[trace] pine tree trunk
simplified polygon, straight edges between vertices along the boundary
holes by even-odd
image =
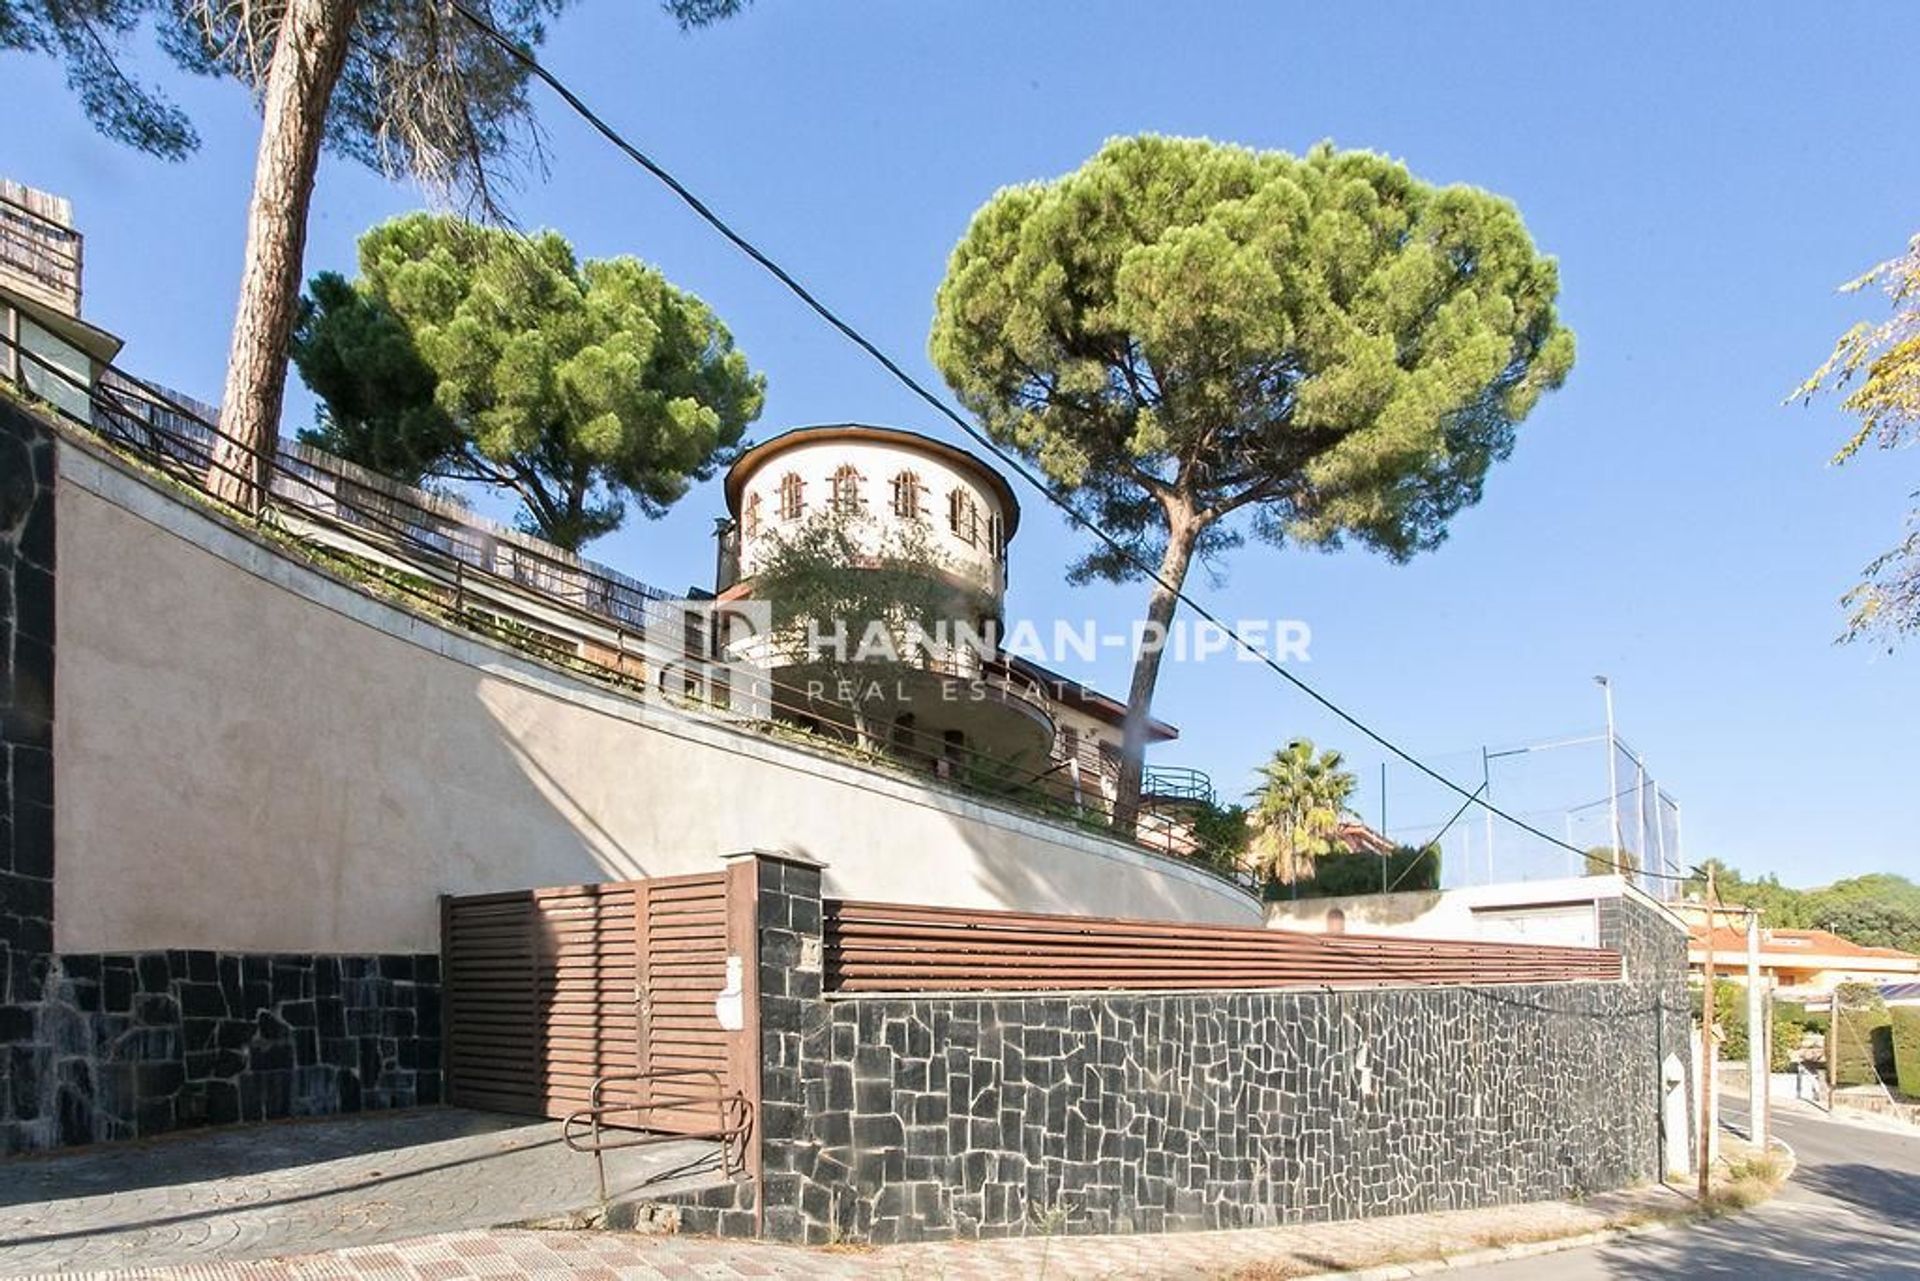
[[[241,286],[234,323],[220,422],[222,438],[216,444],[207,484],[216,495],[248,510],[258,510],[268,490],[270,464],[277,445],[288,353],[300,285],[308,214],[328,106],[342,70],[359,0],[289,0],[282,18],[267,79]]]
[[[1115,833],[1130,837],[1135,830],[1141,791],[1148,722],[1164,646],[1143,646],[1135,660],[1123,732],[1123,744],[1112,823]],[[1171,518],[1169,539],[1148,604],[1146,620],[1150,634],[1156,632],[1164,638],[1178,606],[1177,590],[1183,585],[1201,528],[1188,518]]]

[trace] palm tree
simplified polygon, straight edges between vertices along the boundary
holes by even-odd
[[[1253,832],[1250,848],[1255,867],[1280,882],[1291,884],[1311,876],[1316,858],[1339,850],[1338,829],[1348,800],[1357,786],[1355,777],[1343,769],[1343,755],[1334,749],[1317,753],[1310,739],[1294,739],[1257,770],[1263,783],[1248,795],[1253,803],[1247,819]]]

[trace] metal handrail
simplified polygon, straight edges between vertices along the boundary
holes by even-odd
[[[753,1105],[741,1090],[728,1091],[723,1073],[717,1069],[669,1068],[597,1076],[589,1091],[589,1107],[570,1113],[563,1121],[562,1140],[570,1150],[594,1155],[600,1201],[608,1199],[604,1160],[604,1151],[659,1144],[689,1138],[706,1138],[721,1142],[723,1173],[730,1174],[745,1165],[745,1143],[752,1127]],[[625,1132],[625,1141],[610,1141],[602,1137],[604,1117],[619,1114],[635,1114],[635,1128],[643,1128],[637,1114],[665,1109],[684,1110],[711,1102],[714,1106],[715,1124],[710,1130],[633,1134]],[[715,1092],[712,1097],[677,1098],[666,1102],[602,1103],[603,1088],[610,1083],[642,1084],[676,1078],[710,1078]],[[588,1126],[584,1134],[576,1130],[576,1125]]]
[[[429,550],[511,580],[612,621],[644,627],[646,606],[673,599],[667,592],[575,553],[567,553],[460,508],[438,496],[391,480],[315,448],[283,440],[277,444],[270,484],[272,495],[310,515],[323,508],[336,519],[368,530],[374,513],[403,529],[410,540]],[[151,428],[145,439],[127,442],[199,470],[210,464],[218,438],[217,409],[157,388],[109,365],[103,372],[94,395],[110,399],[121,416],[144,422]],[[97,426],[104,434],[125,436],[111,422]]]

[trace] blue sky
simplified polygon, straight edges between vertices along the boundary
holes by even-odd
[[[731,24],[684,37],[646,3],[586,0],[555,21],[545,58],[592,102],[919,373],[935,285],[970,214],[999,185],[1064,173],[1110,136],[1149,129],[1298,151],[1320,139],[1392,153],[1430,181],[1475,183],[1511,197],[1563,272],[1563,316],[1579,333],[1580,358],[1565,390],[1546,398],[1447,545],[1409,565],[1249,546],[1193,590],[1228,616],[1304,618],[1315,630],[1306,679],[1415,751],[1477,783],[1481,750],[1592,732],[1602,723],[1596,671],[1614,676],[1622,731],[1684,805],[1687,851],[1807,884],[1878,868],[1920,875],[1920,788],[1914,784],[1920,652],[1832,645],[1853,573],[1894,539],[1918,477],[1910,454],[1875,454],[1839,470],[1825,464],[1848,424],[1832,405],[1782,407],[1781,399],[1851,321],[1880,311],[1833,290],[1920,231],[1920,150],[1907,79],[1885,63],[1920,39],[1920,11],[1898,6],[1213,6],[1182,16],[1168,5],[761,3]],[[128,338],[123,364],[197,395],[219,391],[258,124],[243,91],[137,60],[193,113],[206,145],[181,165],[146,159],[92,133],[48,61],[0,57],[0,117],[12,121],[0,173],[73,197],[87,239],[88,315]],[[716,306],[771,387],[757,437],[806,421],[860,419],[953,433],[538,91],[548,163],[512,200],[521,224],[559,228],[586,254],[638,253]],[[1185,730],[1159,759],[1202,767],[1235,793],[1264,754],[1298,733],[1346,750],[1365,781],[1360,806],[1377,814],[1379,750],[1252,665],[1168,666],[1155,710]],[[1121,627],[1142,607],[1143,587],[1067,589],[1061,575],[1081,542],[1036,496],[1023,495],[1027,517],[1013,551],[1012,613],[1087,615]],[[593,555],[671,589],[708,581],[718,483],[700,487],[661,522],[639,522],[591,547]],[[308,269],[351,269],[355,236],[422,197],[344,161],[327,161],[314,204]],[[1495,796],[1560,831],[1559,809],[1607,795],[1602,755],[1574,750],[1496,766]],[[1453,806],[1400,770],[1389,776],[1389,826],[1442,820]],[[1124,690],[1117,655],[1077,673]],[[287,429],[307,422],[312,403],[295,382]],[[1512,832],[1494,850],[1539,871]]]

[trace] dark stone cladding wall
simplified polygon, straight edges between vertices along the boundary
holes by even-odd
[[[54,533],[55,440],[47,425],[0,396],[0,1153],[22,1146],[15,1100],[37,1088],[35,1011],[43,996],[53,945],[53,765],[52,760],[55,548]]]
[[[809,1242],[1223,1228],[1395,1214],[1577,1195],[1653,1178],[1659,1166],[1659,1063],[1685,1043],[1684,942],[1644,904],[1624,900],[1606,910],[1601,926],[1627,955],[1623,982],[1363,990],[820,999],[818,975],[797,970],[801,938],[818,927],[818,871],[787,863],[762,894],[762,1186],[765,1235]],[[683,1208],[682,1225],[697,1230],[742,1230],[750,1199]]]
[[[54,961],[37,1015],[41,1060],[29,1077],[35,1087],[12,1100],[17,1118],[32,1125],[38,1147],[144,1137],[199,1126],[434,1104],[442,1101],[439,957],[429,954],[362,956],[222,953],[178,950],[120,954],[62,954]]]

